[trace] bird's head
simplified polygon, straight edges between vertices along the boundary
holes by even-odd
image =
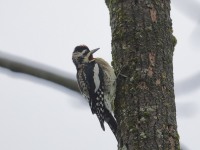
[[[74,63],[76,66],[77,67],[79,67],[77,66],[85,63],[88,63],[94,59],[93,57],[93,53],[94,53],[98,50],[100,49],[98,48],[92,50],[88,50],[90,49],[86,46],[84,45],[78,45],[80,46],[76,46],[72,55],[72,59]]]

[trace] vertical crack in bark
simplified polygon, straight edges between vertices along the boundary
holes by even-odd
[[[140,102],[138,97],[137,102],[137,114],[138,116],[136,124],[137,124],[137,142],[138,140],[137,145],[138,149],[140,146],[140,136],[139,125],[138,120],[139,122],[139,117],[140,111],[139,113],[140,109]]]
[[[159,120],[158,115],[159,117],[158,113],[159,115],[158,110],[158,108],[157,99],[155,98],[155,102],[156,106],[155,104],[156,107],[155,108],[156,116],[154,116],[152,117],[156,120],[153,126],[154,130],[154,138],[156,145],[157,149],[159,150],[159,144],[157,140],[157,123]],[[155,97],[154,95],[150,90],[149,92],[151,93],[152,97]]]
[[[137,5],[139,1],[140,0],[134,0],[135,5]]]

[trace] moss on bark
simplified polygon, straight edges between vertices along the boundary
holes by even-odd
[[[172,34],[172,24],[170,16],[170,1],[158,0],[106,0],[106,3],[110,12],[110,22],[112,33],[112,52],[113,60],[112,64],[116,72],[122,74],[118,76],[117,83],[117,94],[115,102],[115,113],[119,127],[117,136],[119,144],[118,147],[121,150],[140,150],[138,149],[155,150],[160,149],[175,150],[179,149],[179,138],[177,130],[175,101],[173,75],[173,53],[176,42],[176,38]]]

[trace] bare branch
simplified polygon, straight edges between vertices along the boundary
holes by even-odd
[[[176,1],[172,1],[173,5],[179,10],[189,17],[191,19],[194,21],[197,21],[195,22],[199,21],[200,9],[200,3],[198,1],[194,0],[189,0],[191,1],[185,0],[174,0]]]
[[[9,54],[3,53],[5,52],[0,52],[0,66],[6,68],[10,70],[18,73],[22,73],[34,76],[35,77],[41,78],[52,82],[63,86],[76,92],[79,92],[78,86],[74,77],[72,76],[75,76],[68,73],[54,68],[49,66],[45,65],[32,61],[19,57]]]
[[[200,72],[197,72],[197,73],[193,75],[188,78],[183,80],[184,81],[180,81],[176,83],[175,84],[175,88],[176,94],[177,96],[187,94],[195,91],[199,89],[200,87]]]

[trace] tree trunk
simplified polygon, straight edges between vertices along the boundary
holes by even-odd
[[[170,0],[106,0],[106,3],[110,12],[110,21],[112,33],[112,50],[113,60],[112,64],[117,74],[119,74],[117,80],[117,93],[115,103],[115,114],[118,124],[118,134],[117,132],[118,146],[118,150],[176,150],[180,149],[179,142],[179,136],[177,131],[176,114],[174,91],[173,72],[173,53],[176,40],[172,33],[172,22],[170,18]]]

